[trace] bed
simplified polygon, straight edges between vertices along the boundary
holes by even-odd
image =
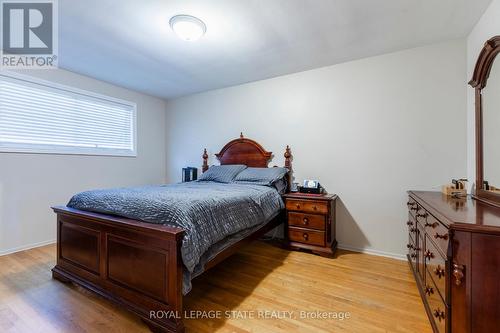
[[[52,207],[57,215],[57,262],[52,272],[54,278],[64,282],[72,282],[95,292],[141,317],[153,332],[184,332],[182,300],[191,287],[190,281],[231,255],[242,246],[280,225],[284,220],[284,210],[282,205],[277,206],[277,191],[259,185],[217,184],[210,182],[193,182],[166,186],[154,186],[126,189],[82,192],[74,197],[67,206]],[[241,136],[229,142],[216,155],[221,165],[241,164],[250,167],[267,168],[272,155],[255,141]],[[215,230],[202,230],[197,232],[185,217],[197,210],[203,225],[215,222]],[[291,170],[291,154],[288,145],[284,155],[286,169]],[[208,170],[208,156],[206,148],[203,155],[203,173]],[[243,202],[250,209],[244,214],[238,211],[243,209],[237,202]],[[140,208],[144,201],[149,203],[146,214]],[[290,175],[289,171],[286,175],[288,187],[284,191],[289,191]],[[162,205],[165,197],[169,197],[169,206]],[[220,215],[231,215],[224,220]],[[173,220],[177,223],[164,223]]]

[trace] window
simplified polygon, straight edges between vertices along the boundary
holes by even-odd
[[[0,78],[0,151],[7,152],[22,152],[99,155],[128,156],[136,156],[136,105],[132,103],[36,79],[22,75],[8,73],[1,73]]]

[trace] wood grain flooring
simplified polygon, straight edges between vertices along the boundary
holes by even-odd
[[[192,318],[185,321],[187,333],[222,332],[308,333],[329,332],[432,332],[416,287],[407,263],[403,261],[339,250],[333,260],[305,253],[292,252],[261,242],[256,241],[194,281],[192,291],[185,299],[185,309],[189,315],[216,316],[221,318]],[[55,244],[0,257],[0,332],[148,332],[146,326],[136,317],[118,308],[90,292],[73,285],[67,285],[51,279],[50,269],[55,265]],[[342,320],[337,316],[350,316]],[[327,318],[317,318],[318,314]]]

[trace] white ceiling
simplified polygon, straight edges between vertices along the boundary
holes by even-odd
[[[272,77],[432,43],[466,36],[492,0],[190,0],[59,0],[59,65],[63,68],[132,89],[165,98],[170,98]],[[198,42],[186,42],[177,38],[170,29],[168,23],[170,17],[178,14],[189,14],[201,18],[207,25],[207,34]]]

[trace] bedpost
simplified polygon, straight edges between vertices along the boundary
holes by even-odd
[[[203,159],[202,171],[203,173],[208,170],[209,166],[208,168],[208,157],[207,150],[205,147],[204,152],[202,157]]]
[[[287,192],[290,192],[291,187],[293,179],[292,172],[292,156],[291,151],[289,145],[287,145],[286,148],[284,155],[285,159],[285,168],[287,168],[289,170],[287,174],[287,183],[288,181],[287,188]]]
[[[292,157],[291,152],[289,145],[287,145],[284,155],[285,159],[285,167],[291,171],[292,170],[291,157]]]

